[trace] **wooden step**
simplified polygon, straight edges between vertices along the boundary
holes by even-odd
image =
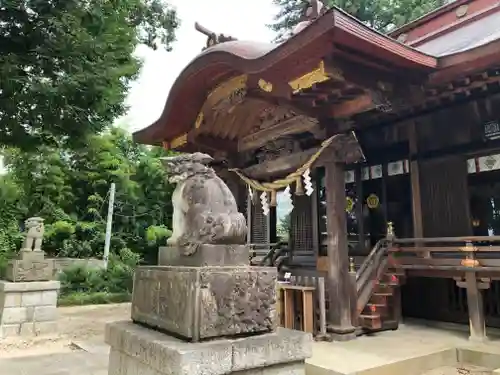
[[[391,294],[392,296],[394,289],[395,285],[390,285],[386,283],[377,283],[379,284],[375,285],[373,293],[386,294]]]
[[[400,268],[389,268],[387,271],[387,273],[393,274],[399,276],[405,276],[406,274],[405,270]]]
[[[385,273],[381,278],[380,283],[383,284],[387,284],[396,286],[400,285],[400,277],[391,273]]]
[[[382,320],[380,315],[378,314],[361,314],[359,317],[359,322],[361,326],[362,327],[366,329],[374,330],[383,328],[382,327]]]
[[[392,297],[393,294],[391,293],[381,293],[375,292],[374,294],[373,292],[371,299],[370,297],[370,302],[375,303],[379,303],[383,304],[388,302],[388,298]]]
[[[380,304],[369,302],[365,307],[362,313],[363,314],[371,314],[369,313],[378,314],[382,316],[382,317],[387,315],[388,311],[388,305],[384,303]]]

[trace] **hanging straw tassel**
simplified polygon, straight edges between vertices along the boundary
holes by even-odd
[[[299,195],[304,195],[304,191],[302,181],[302,176],[301,176],[296,179],[296,184],[295,195],[301,196]]]
[[[277,205],[277,192],[274,190],[272,190],[271,193],[271,199],[270,204],[272,207],[276,207]]]

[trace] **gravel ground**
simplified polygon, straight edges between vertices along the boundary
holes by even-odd
[[[55,353],[67,351],[70,352],[76,350],[72,342],[93,341],[102,343],[104,339],[104,328],[106,323],[116,321],[130,319],[130,303],[125,304],[103,305],[68,307],[59,308],[58,331],[50,334],[36,337],[9,337],[4,339],[0,339],[0,358],[4,358]]]

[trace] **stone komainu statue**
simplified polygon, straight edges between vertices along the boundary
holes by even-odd
[[[44,219],[39,217],[33,217],[25,220],[25,227],[26,237],[23,246],[23,250],[36,251],[41,251],[42,244],[44,232]]]
[[[198,247],[204,244],[244,244],[247,231],[246,221],[244,215],[238,211],[235,199],[229,188],[208,164],[213,160],[208,154],[194,153],[170,157],[166,157],[161,159],[168,173],[170,183],[177,184],[172,197],[173,211],[173,232],[166,244],[179,247],[185,255],[192,255],[197,251]]]

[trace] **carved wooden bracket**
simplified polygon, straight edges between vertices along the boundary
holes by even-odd
[[[284,175],[294,170],[304,163],[314,154],[318,151],[319,147],[280,157],[272,160],[257,164],[247,168],[242,171],[245,175],[251,178],[260,179],[280,175]],[[365,157],[359,144],[354,132],[349,132],[351,133],[339,135],[335,140],[323,153],[317,160],[313,166],[320,166],[330,162],[335,162],[349,164],[364,161]]]
[[[314,131],[314,129],[319,129],[319,125],[316,119],[301,115],[295,115],[292,117],[286,118],[282,121],[275,124],[272,124],[268,127],[263,127],[257,131],[244,137],[244,138],[239,141],[239,145],[238,147],[239,151],[244,151],[254,149],[262,146],[267,143],[271,139],[276,139],[283,136],[298,133],[310,131]]]

